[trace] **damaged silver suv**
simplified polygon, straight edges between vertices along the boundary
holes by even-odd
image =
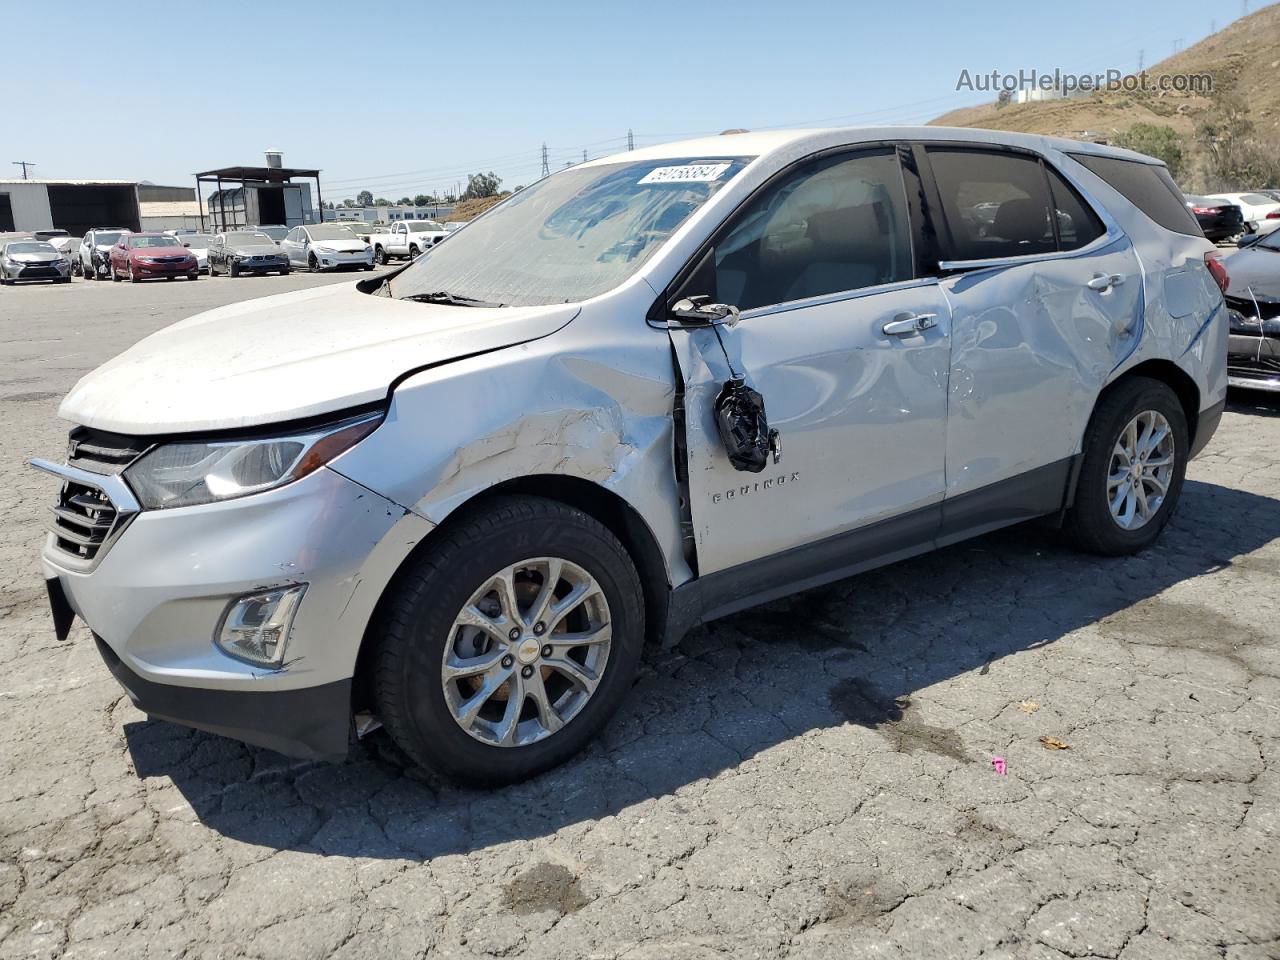
[[[582,164],[534,183],[395,274],[224,306],[159,331],[81,380],[60,408],[74,427],[65,464],[32,462],[62,480],[42,558],[57,632],[65,637],[76,615],[88,625],[108,666],[144,712],[303,757],[343,758],[356,734],[381,722],[413,761],[473,783],[517,781],[569,758],[602,727],[630,689],[644,642],[672,641],[694,624],[1026,519],[1048,516],[1085,550],[1120,555],[1149,547],[1175,510],[1187,463],[1215,432],[1226,394],[1225,272],[1160,162],[1104,146],[977,130],[899,127],[731,135],[645,149]]]

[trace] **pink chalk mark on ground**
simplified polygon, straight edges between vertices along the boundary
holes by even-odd
[[[1005,759],[1002,757],[993,757],[991,762],[997,774],[1002,776],[1007,775],[1007,767]]]

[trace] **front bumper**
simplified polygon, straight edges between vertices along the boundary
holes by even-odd
[[[70,609],[94,632],[109,666],[141,709],[160,717],[304,757],[344,755],[351,713],[350,688],[361,639],[383,589],[410,550],[431,528],[431,524],[325,467],[274,491],[214,504],[138,513],[89,569],[75,563],[49,536],[41,557],[51,596],[61,591]],[[239,596],[297,583],[309,584],[290,631],[283,666],[276,670],[235,660],[214,644],[214,635],[228,606]]]
[[[1261,320],[1255,316],[1247,316],[1236,310],[1231,311],[1227,364],[1229,386],[1280,393],[1280,313],[1272,303],[1266,303],[1265,312],[1278,314]]]
[[[230,261],[228,265],[234,264],[239,274],[254,273],[271,273],[290,270],[290,262],[286,256],[259,259],[243,259]]]
[[[70,263],[65,261],[60,265],[55,265],[51,262],[28,263],[14,262],[13,266],[5,268],[5,274],[8,278],[16,280],[55,280],[70,277]]]
[[[373,265],[373,256],[370,248],[366,248],[362,251],[313,253],[322,269],[333,269],[341,267],[364,267]]]
[[[173,263],[154,263],[134,262],[129,268],[142,277],[175,276],[184,276],[193,274],[198,272],[198,262],[193,259],[185,262]]]

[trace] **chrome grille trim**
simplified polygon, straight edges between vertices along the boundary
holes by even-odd
[[[142,508],[120,474],[99,474],[69,464],[63,465],[40,459],[32,459],[29,465],[64,480],[57,502],[52,508],[52,521],[49,526],[51,546],[57,550],[67,565],[80,570],[88,570],[94,567]]]

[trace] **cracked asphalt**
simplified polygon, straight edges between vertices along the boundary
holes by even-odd
[[[572,764],[518,787],[488,792],[457,789],[404,770],[383,734],[368,737],[347,765],[304,763],[141,716],[108,674],[81,625],[64,644],[54,640],[36,558],[53,482],[21,465],[29,455],[61,455],[67,426],[54,418],[58,399],[81,374],[156,328],[217,303],[344,278],[298,276],[133,286],[89,283],[0,291],[0,507],[0,957],[301,957],[814,958],[1151,958],[1257,960],[1280,957],[1280,402],[1236,395],[1210,448],[1191,465],[1179,513],[1155,549],[1134,558],[1106,560],[1074,554],[1036,525],[1015,528],[722,620],[649,657],[632,696],[601,739]]]

